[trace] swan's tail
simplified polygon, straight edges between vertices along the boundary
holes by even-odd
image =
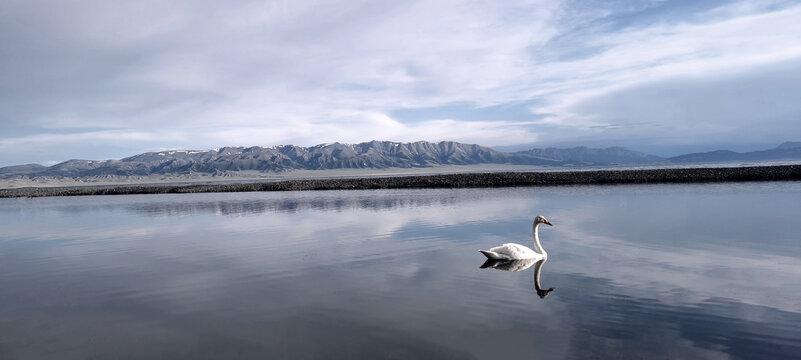
[[[502,260],[505,259],[498,254],[494,252],[486,250],[480,250],[478,251],[485,255],[488,259],[495,260]]]

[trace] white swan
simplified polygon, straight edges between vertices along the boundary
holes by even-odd
[[[542,223],[553,226],[545,217],[539,215],[534,219],[533,228],[533,238],[536,251],[522,245],[513,243],[507,243],[497,247],[494,247],[488,250],[478,250],[482,253],[489,259],[498,260],[510,260],[533,259],[542,259],[547,258],[547,253],[542,247],[538,235],[538,225]]]

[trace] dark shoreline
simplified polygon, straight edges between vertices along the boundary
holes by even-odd
[[[506,172],[411,176],[295,180],[226,184],[166,185],[122,185],[75,187],[32,187],[0,190],[0,198],[23,197],[111,195],[185,193],[271,191],[340,190],[397,189],[430,188],[468,188],[610,184],[698,183],[721,182],[766,181],[801,181],[801,165],[779,165],[742,167],[626,170],[563,171],[555,172]]]

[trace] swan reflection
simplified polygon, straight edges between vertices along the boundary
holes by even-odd
[[[534,265],[535,287],[538,296],[543,299],[549,295],[555,288],[543,289],[540,278],[542,268],[547,259],[540,259],[502,260],[487,259],[481,266],[480,268],[490,268],[499,270],[516,272],[524,270]]]
[[[534,259],[512,260],[503,260],[487,259],[480,268],[490,268],[499,270],[516,272],[519,271],[524,270],[532,266],[538,260]]]

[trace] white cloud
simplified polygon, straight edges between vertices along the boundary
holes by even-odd
[[[74,142],[89,141],[148,141],[154,139],[155,134],[141,132],[119,131],[94,131],[90,132],[85,132],[69,134],[39,134],[25,137],[5,139],[0,140],[0,149],[11,149],[21,146],[33,146],[37,144],[45,144],[59,146],[67,145]]]

